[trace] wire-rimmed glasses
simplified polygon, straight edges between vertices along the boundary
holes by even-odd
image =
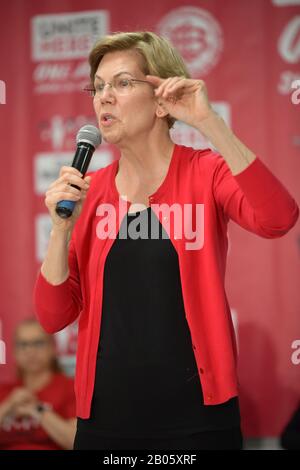
[[[151,83],[145,80],[130,78],[115,77],[111,82],[105,82],[100,81],[94,85],[87,85],[84,89],[90,96],[95,97],[102,97],[106,86],[108,86],[112,89],[119,95],[126,95],[130,94],[134,87],[134,83],[146,83],[153,86]]]

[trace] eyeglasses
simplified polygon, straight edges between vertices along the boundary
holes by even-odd
[[[108,86],[114,90],[118,95],[126,95],[130,94],[134,87],[134,83],[146,83],[149,85],[153,86],[149,81],[143,80],[130,78],[126,78],[116,77],[110,82],[100,82],[93,86],[86,86],[84,89],[90,96],[95,97],[102,97],[104,92],[105,87]]]
[[[36,339],[38,340],[27,341],[23,341],[21,340],[16,342],[16,348],[20,350],[24,350],[30,348],[28,347],[32,347],[35,349],[41,349],[45,347],[48,343],[48,341],[44,339]]]

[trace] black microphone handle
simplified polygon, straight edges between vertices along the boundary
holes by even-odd
[[[71,166],[81,172],[84,177],[90,163],[91,158],[95,150],[95,148],[90,144],[86,142],[79,142],[77,146],[76,152]],[[71,216],[73,212],[75,205],[75,201],[70,201],[64,200],[57,203],[56,208],[56,213],[62,218],[67,218]],[[77,185],[71,184],[74,188],[81,190]]]

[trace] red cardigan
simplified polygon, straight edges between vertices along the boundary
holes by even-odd
[[[175,145],[167,176],[156,192],[148,198],[169,236],[178,254],[185,311],[206,405],[215,405],[226,401],[238,393],[236,369],[236,350],[234,333],[229,306],[224,288],[224,283],[227,249],[227,222],[232,219],[247,230],[266,238],[282,237],[296,223],[299,211],[296,203],[279,181],[257,157],[243,172],[233,176],[224,158],[208,149],[201,150]],[[50,285],[40,273],[36,282],[34,299],[37,316],[46,331],[53,333],[65,328],[79,316],[79,327],[75,389],[77,401],[77,415],[82,418],[89,417],[95,377],[96,357],[100,332],[103,289],[103,274],[106,257],[114,241],[113,225],[116,218],[118,228],[130,204],[119,196],[115,184],[115,178],[118,168],[118,160],[93,174],[90,189],[81,215],[74,228],[69,253],[70,276],[66,281],[56,286]],[[203,246],[198,249],[185,249],[190,239],[175,237],[169,227],[169,220],[155,209],[155,204],[175,204],[204,204]],[[104,216],[109,221],[106,227],[110,236],[99,238],[99,222]],[[109,211],[101,215],[99,204],[111,204],[116,210],[116,217]]]

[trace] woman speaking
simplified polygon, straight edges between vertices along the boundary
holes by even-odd
[[[38,317],[46,332],[57,332],[79,318],[79,328],[75,388],[77,403],[77,430],[74,449],[240,449],[242,445],[239,411],[235,337],[224,282],[227,248],[227,225],[230,218],[247,230],[266,238],[281,237],[292,228],[298,217],[298,207],[288,192],[257,156],[238,139],[211,107],[204,81],[190,78],[181,57],[166,40],[149,31],[106,35],[94,47],[89,56],[91,83],[87,90],[92,96],[100,131],[106,142],[119,148],[120,159],[84,178],[75,168],[62,167],[59,178],[48,189],[45,202],[52,219],[52,229],[47,253],[35,286],[35,303]],[[218,151],[199,150],[172,143],[169,130],[177,119],[204,134]],[[62,200],[77,201],[76,207],[70,219],[62,219],[55,213],[56,204]]]

